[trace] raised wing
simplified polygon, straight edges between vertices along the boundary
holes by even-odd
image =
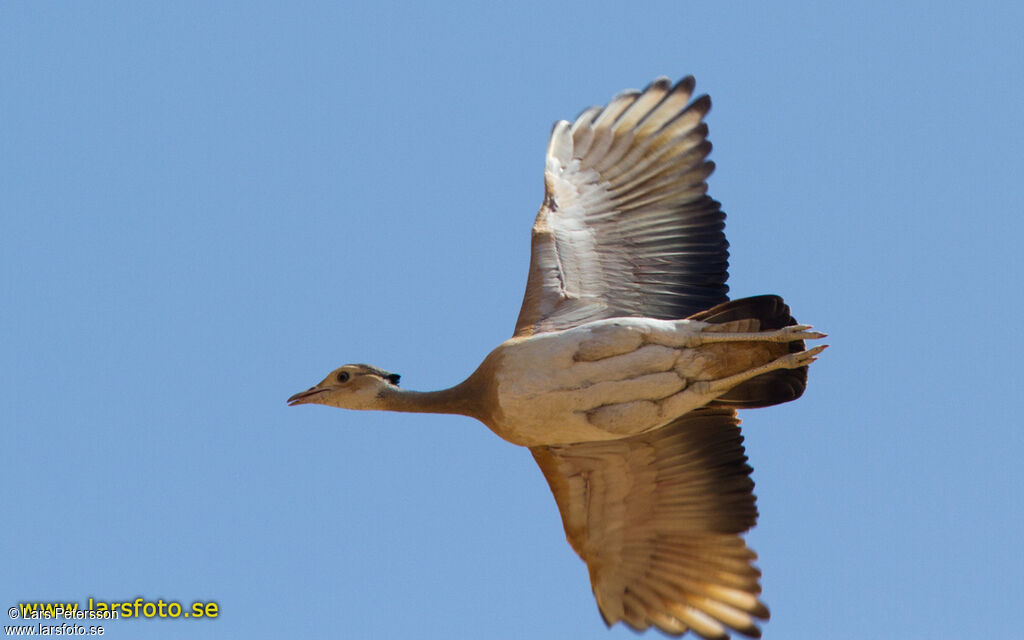
[[[547,151],[545,175],[546,197],[533,226],[531,264],[525,296],[514,334],[523,335],[559,330],[602,318],[632,316],[670,319],[686,317],[727,300],[728,244],[723,233],[725,216],[718,203],[706,195],[706,179],[715,166],[706,158],[711,149],[703,119],[711,104],[706,94],[690,103],[695,81],[689,76],[672,86],[666,78],[657,79],[642,92],[630,91],[618,95],[606,106],[587,109],[572,123],[561,121],[554,126]]]
[[[551,488],[559,508],[569,543],[587,564],[594,593],[603,618],[609,626],[620,620],[639,631],[654,626],[669,634],[680,635],[689,629],[706,638],[728,638],[727,627],[754,638],[761,634],[753,619],[768,619],[768,609],[758,600],[760,571],[751,564],[756,557],[739,536],[755,524],[757,516],[753,487],[735,412],[727,409],[700,409],[658,430],[619,440],[535,447],[531,449]]]

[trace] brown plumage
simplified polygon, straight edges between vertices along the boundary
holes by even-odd
[[[672,636],[691,631],[705,638],[726,638],[729,630],[759,638],[758,621],[769,617],[760,599],[759,571],[741,536],[755,524],[758,512],[735,409],[767,406],[796,399],[805,391],[808,366],[825,346],[805,350],[805,341],[825,336],[796,323],[780,296],[768,295],[727,301],[728,248],[720,205],[706,195],[710,146],[703,118],[711,104],[706,95],[692,101],[693,78],[672,85],[662,77],[642,91],[623,92],[602,108],[588,108],[572,123],[561,121],[552,130],[546,159],[544,200],[534,225],[527,287],[513,337],[495,348],[463,383],[441,391],[417,392],[398,388],[398,375],[367,365],[344,365],[315,386],[288,399],[291,404],[316,403],[345,408],[459,414],[477,418],[508,442],[529,447],[551,488],[571,546],[587,564],[599,612],[608,626],[621,621],[638,631],[654,627]]]
[[[619,440],[530,448],[553,491],[570,544],[589,566],[592,588],[605,621],[610,625],[621,620],[639,631],[655,625],[672,634],[693,628],[706,637],[726,637],[724,624],[753,637],[760,636],[754,620],[768,618],[768,610],[757,600],[759,571],[750,564],[756,557],[738,536],[756,523],[757,512],[736,413],[727,409],[699,409],[658,430]]]

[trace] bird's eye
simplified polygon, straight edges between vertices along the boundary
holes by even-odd
[[[338,373],[336,377],[339,382],[343,383],[347,382],[350,378],[350,374],[346,370]]]

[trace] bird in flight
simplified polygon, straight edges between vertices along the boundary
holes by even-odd
[[[653,626],[672,636],[691,630],[703,638],[728,638],[730,629],[750,637],[760,637],[757,621],[767,620],[754,555],[741,536],[756,523],[757,509],[736,410],[774,405],[798,398],[805,389],[808,366],[827,345],[806,349],[804,341],[826,336],[796,322],[781,297],[770,295],[728,300],[728,246],[720,204],[705,194],[713,167],[704,117],[711,106],[707,95],[691,100],[695,81],[688,76],[675,84],[662,77],[641,90],[620,93],[605,106],[585,109],[574,122],[556,122],[547,147],[544,199],[532,229],[532,252],[525,295],[512,338],[497,346],[465,381],[449,389],[422,393],[399,388],[399,375],[365,364],[342,365],[313,387],[290,397],[289,405],[313,403],[349,409],[458,414],[476,418],[504,440],[529,448],[554,494],[570,545],[586,563],[600,614],[608,627],[620,621],[639,632]]]

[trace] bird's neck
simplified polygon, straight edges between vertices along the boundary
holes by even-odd
[[[436,391],[422,392],[393,388],[383,391],[379,397],[382,402],[381,409],[389,411],[405,412],[454,414],[478,417],[476,405],[465,382],[450,388]]]

